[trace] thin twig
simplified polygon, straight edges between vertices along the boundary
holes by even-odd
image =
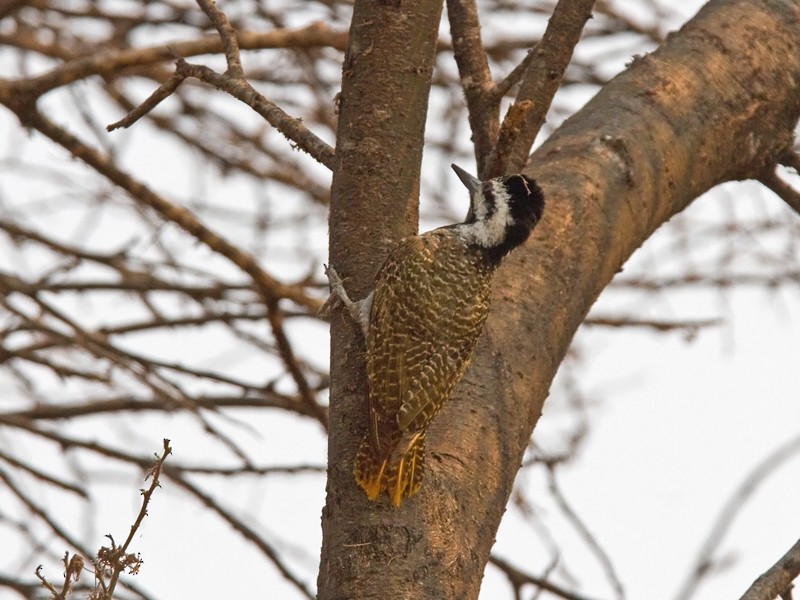
[[[554,466],[549,465],[547,470],[548,482],[548,488],[554,500],[564,514],[570,521],[599,561],[602,568],[618,599],[625,599],[624,588],[608,555],[564,497],[557,483]]]
[[[8,89],[8,95],[23,93],[38,97],[56,88],[96,75],[117,75],[125,69],[173,60],[176,54],[183,57],[211,54],[224,50],[219,35],[209,35],[196,40],[170,42],[166,44],[141,48],[132,48],[118,51],[102,52],[68,61],[40,75],[7,83],[13,87]],[[333,29],[319,21],[297,29],[281,29],[265,32],[237,32],[238,45],[244,49],[252,50],[276,48],[299,48],[330,47],[343,51],[347,43],[347,32]]]
[[[528,51],[524,59],[503,79],[495,85],[491,92],[491,96],[498,102],[510,91],[513,86],[519,83],[536,55],[538,44]]]
[[[181,60],[177,64],[177,69],[189,77],[193,77],[210,84],[220,90],[224,91],[247,105],[260,115],[279,131],[290,141],[306,152],[313,158],[328,168],[333,170],[334,149],[305,127],[301,119],[291,117],[276,104],[265,97],[257,91],[244,79],[233,78],[225,74],[220,74],[202,65],[194,65]]]
[[[228,67],[225,73],[220,74],[207,67],[200,65],[191,65],[181,58],[177,60],[175,73],[146,100],[121,120],[106,127],[110,131],[121,126],[128,126],[149,112],[163,100],[174,92],[186,78],[193,77],[210,84],[228,93],[249,106],[276,128],[291,142],[308,153],[311,157],[332,170],[333,166],[334,149],[303,125],[302,120],[290,116],[276,104],[266,98],[251,86],[244,76],[236,34],[225,15],[212,0],[196,0],[217,29],[225,52]]]
[[[683,330],[693,333],[702,328],[722,325],[725,321],[719,318],[678,321],[651,319],[641,319],[629,317],[589,317],[583,321],[583,325],[609,327],[619,328],[624,327],[638,327],[651,329],[662,332],[678,330]]]
[[[800,194],[791,186],[782,180],[773,170],[759,177],[758,180],[772,191],[785,202],[793,210],[800,216]]]
[[[72,536],[68,530],[60,525],[55,519],[55,515],[53,515],[44,507],[39,504],[29,495],[2,469],[0,469],[0,481],[4,483],[4,488],[19,500],[31,514],[37,517],[59,538],[73,548],[77,549],[86,556],[90,555],[88,548],[82,545],[78,539]]]
[[[163,466],[163,473],[194,496],[201,502],[227,522],[246,539],[255,545],[276,567],[282,575],[310,599],[315,598],[308,588],[290,569],[282,560],[278,551],[245,522],[226,510],[211,496],[207,494],[184,478],[181,470],[173,468],[169,464]],[[28,420],[0,415],[0,423],[26,431],[34,435],[55,442],[64,449],[79,448],[112,459],[146,468],[152,465],[152,459],[148,457],[137,457],[96,442],[84,441],[63,434],[56,430],[43,430],[36,427]]]
[[[134,124],[141,118],[149,113],[159,104],[174,93],[187,76],[177,70],[168,80],[163,83],[143,102],[138,106],[132,110],[122,119],[114,123],[107,125],[106,130],[110,132],[120,128],[127,128]]]
[[[151,486],[146,490],[142,490],[143,499],[140,510],[124,543],[118,547],[114,547],[112,538],[112,551],[116,560],[113,561],[112,574],[106,589],[106,597],[111,599],[120,576],[126,567],[130,566],[128,559],[128,549],[135,535],[147,514],[149,504],[155,491],[160,485],[160,477],[164,468],[164,464],[167,458],[172,452],[169,439],[164,438],[163,443],[163,452],[160,456],[156,454],[156,461],[144,479],[151,478]]]
[[[728,275],[706,275],[698,273],[659,278],[633,277],[624,277],[615,279],[609,286],[616,289],[638,289],[648,291],[654,291],[668,289],[678,289],[686,287],[705,287],[717,289],[723,289],[735,286],[754,286],[772,288],[782,284],[800,282],[800,270],[788,270],[777,273],[736,273]]]
[[[795,436],[769,454],[754,467],[727,500],[712,526],[695,559],[694,564],[687,578],[675,596],[676,600],[687,600],[694,595],[703,577],[712,568],[714,561],[714,554],[724,539],[742,508],[763,482],[777,469],[789,459],[800,451],[800,436]]]
[[[493,555],[491,555],[488,561],[502,571],[509,579],[513,586],[520,587],[524,584],[530,584],[566,600],[593,600],[588,597],[564,589],[550,582],[545,578],[538,577],[522,571],[515,567],[505,560]]]
[[[0,459],[30,474],[35,478],[61,489],[71,492],[83,498],[88,500],[89,496],[83,488],[65,481],[43,472],[35,467],[23,462],[8,454],[0,451]]]
[[[21,418],[32,420],[63,420],[109,413],[142,412],[171,412],[176,406],[167,404],[161,399],[140,398],[133,396],[121,396],[107,399],[87,399],[79,403],[59,403],[37,405],[26,409],[4,413],[0,413],[1,417]],[[307,408],[298,397],[283,395],[270,391],[261,390],[259,395],[224,395],[214,396],[210,395],[192,396],[191,401],[195,407],[208,409],[235,408],[273,408],[297,413],[304,416],[312,416]]]
[[[314,311],[318,310],[321,304],[320,299],[309,297],[295,286],[286,286],[269,275],[260,267],[254,257],[210,230],[198,220],[196,216],[186,209],[170,202],[158,195],[143,184],[119,169],[106,157],[42,115],[37,111],[19,116],[27,119],[26,124],[34,128],[70,152],[118,186],[126,191],[137,201],[155,210],[166,220],[174,223],[216,252],[227,258],[251,277],[262,295],[269,299],[287,298]]]
[[[313,414],[327,432],[328,426],[327,410],[319,404],[298,361],[295,356],[292,346],[285,332],[281,311],[276,301],[268,303],[268,318],[279,353],[283,362],[296,384],[303,403],[311,414]]]
[[[194,496],[208,508],[217,514],[246,539],[258,547],[261,552],[271,560],[282,576],[294,585],[303,595],[312,600],[315,596],[309,589],[288,567],[282,560],[278,551],[264,539],[258,535],[254,529],[249,526],[245,520],[240,519],[230,512],[226,510],[213,498],[191,483],[180,474],[173,472],[169,472],[170,478]]]

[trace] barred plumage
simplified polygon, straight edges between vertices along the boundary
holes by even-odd
[[[503,257],[512,249],[525,241],[541,216],[544,201],[540,190],[533,180],[521,175],[493,179],[482,183],[454,166],[471,195],[470,214],[464,223],[448,226],[402,240],[391,252],[377,274],[373,294],[359,303],[350,302],[334,270],[329,274],[334,292],[341,297],[355,318],[359,318],[366,334],[369,430],[358,451],[354,467],[355,479],[373,501],[385,491],[395,506],[419,490],[424,470],[424,438],[427,427],[449,397],[467,366],[489,312],[492,276]],[[368,322],[362,321],[367,312]]]

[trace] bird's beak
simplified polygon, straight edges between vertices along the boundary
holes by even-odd
[[[451,166],[461,181],[467,188],[471,197],[481,188],[481,181],[456,165],[451,163]]]

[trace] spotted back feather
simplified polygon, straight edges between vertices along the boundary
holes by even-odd
[[[375,288],[367,346],[368,407],[372,424],[367,443],[362,445],[356,461],[356,479],[372,499],[385,490],[395,504],[418,490],[424,467],[422,456],[422,438],[430,422],[441,408],[466,368],[489,310],[493,269],[485,263],[478,251],[466,252],[463,242],[449,229],[444,228],[405,239],[393,250],[379,273]]]
[[[392,251],[378,272],[372,300],[367,338],[367,362],[369,430],[359,449],[354,466],[355,479],[373,501],[385,492],[395,506],[419,490],[424,470],[424,437],[429,424],[447,400],[466,369],[489,312],[492,275],[507,252],[525,241],[541,216],[544,202],[541,192],[533,180],[519,174],[468,185],[473,192],[470,214],[466,222],[404,239]]]

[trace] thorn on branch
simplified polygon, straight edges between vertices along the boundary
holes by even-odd
[[[41,583],[42,587],[44,587],[51,592],[53,598],[58,598],[58,592],[52,584],[50,584],[41,572],[43,568],[43,565],[39,565],[35,571],[35,575]]]

